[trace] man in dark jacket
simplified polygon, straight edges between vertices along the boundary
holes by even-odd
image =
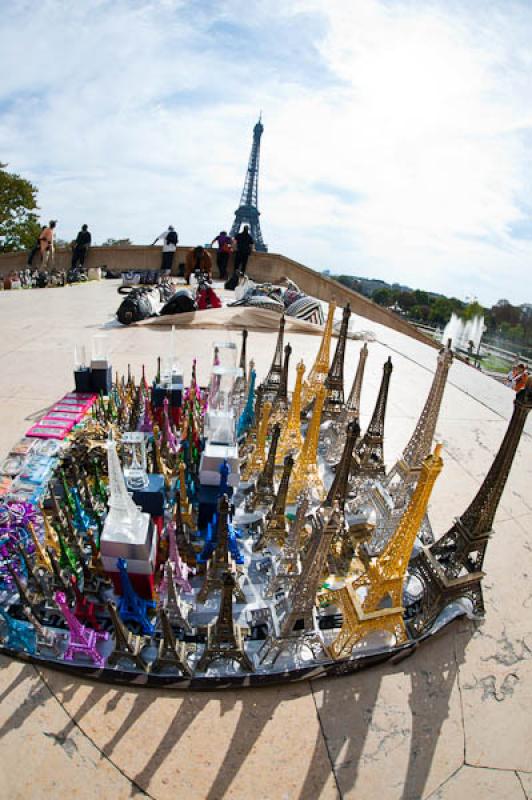
[[[78,234],[75,241],[73,251],[71,265],[73,269],[78,267],[83,269],[87,253],[92,241],[91,233],[88,230],[88,226],[84,224]]]
[[[235,271],[244,273],[246,269],[248,259],[254,245],[254,240],[249,233],[248,226],[244,226],[243,230],[235,236],[235,242],[236,246],[234,267]]]

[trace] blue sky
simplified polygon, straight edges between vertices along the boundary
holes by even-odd
[[[77,4],[46,0],[0,0],[0,160],[38,184],[42,218],[58,217],[60,237],[71,239],[84,221],[89,224],[96,241],[127,236],[137,243],[149,243],[169,222],[175,225],[185,245],[209,241],[221,228],[229,227],[241,193],[254,124],[261,109],[264,127],[259,198],[263,236],[272,251],[281,252],[316,269],[375,277],[492,303],[503,297],[517,303],[532,301],[532,178],[532,4],[488,1],[332,0],[186,2],[177,0],[90,0]]]

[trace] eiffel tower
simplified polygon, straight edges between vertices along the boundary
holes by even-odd
[[[462,516],[458,518],[447,533],[429,547],[424,547],[410,564],[410,573],[422,583],[423,591],[421,600],[414,608],[409,620],[409,626],[414,635],[418,636],[428,629],[447,605],[460,598],[469,599],[474,615],[484,615],[484,606],[481,584],[484,573],[482,569],[486,550],[492,531],[493,521],[506,483],[528,414],[532,408],[532,377],[528,377],[527,385],[516,395],[513,413],[498,452],[487,475],[472,502]]]
[[[348,328],[351,311],[349,303],[347,303],[343,310],[341,326],[336,349],[324,384],[327,391],[325,403],[322,416],[322,422],[329,418],[337,416],[342,410],[344,406],[344,368],[345,352]]]
[[[260,385],[262,401],[269,400],[273,402],[276,396],[281,382],[282,370],[283,349],[285,320],[284,313],[280,318],[278,335],[273,360],[267,375],[264,380]]]
[[[270,419],[270,425],[285,420],[288,412],[288,390],[287,392],[289,363],[292,349],[289,343],[284,347],[284,360],[278,389],[272,407],[272,413]]]
[[[157,655],[155,660],[151,665],[151,671],[156,672],[164,671],[169,669],[176,668],[186,675],[191,676],[192,672],[187,662],[187,656],[186,645],[181,641],[176,640],[166,609],[162,608],[159,611],[159,615],[163,637],[159,643]]]
[[[227,495],[223,495],[218,501],[217,544],[207,564],[204,582],[197,596],[197,601],[202,604],[213,591],[223,588],[224,576],[226,572],[236,572],[236,567],[229,553],[229,531],[228,527],[229,503]],[[233,581],[234,591],[239,602],[246,602],[244,593],[236,581]]]
[[[383,452],[384,426],[390,378],[393,367],[390,356],[383,366],[383,375],[374,411],[365,435],[356,447],[351,467],[351,474],[354,479],[377,478],[385,475]]]
[[[280,423],[276,423],[273,428],[267,460],[264,468],[257,478],[255,493],[253,500],[253,510],[259,506],[266,506],[272,501],[275,495],[275,487],[274,483],[276,455],[281,429]]]
[[[409,502],[420,474],[422,463],[430,452],[449,370],[453,360],[453,355],[449,341],[446,347],[440,350],[437,361],[437,366],[429,393],[413,433],[401,456],[381,484],[393,500],[393,509],[390,513],[383,502],[379,484],[375,485],[370,491],[370,500],[377,509],[377,524],[369,545],[371,550],[375,553],[382,549],[393,534],[405,509]],[[430,532],[430,524],[426,518],[424,524]]]
[[[293,583],[289,597],[289,610],[283,622],[279,636],[270,635],[266,640],[259,654],[260,662],[272,666],[284,651],[298,657],[305,646],[310,650],[315,659],[328,656],[327,650],[317,630],[314,618],[316,595],[322,581],[328,553],[340,521],[340,513],[337,505],[326,515],[322,512],[318,514],[306,550],[301,569],[301,573]]]
[[[251,672],[255,671],[253,665],[244,648],[242,627],[234,622],[233,615],[233,593],[236,589],[235,581],[231,573],[226,571],[222,577],[220,606],[217,621],[208,626],[206,647],[196,668],[200,671],[205,671],[214,660],[221,659],[238,662],[242,669]]]
[[[264,530],[263,530],[253,548],[255,550],[259,550],[272,540],[282,545],[285,539],[287,526],[285,513],[288,489],[291,474],[294,464],[294,459],[290,454],[284,458],[284,464],[282,476],[279,485],[272,507],[267,516]]]
[[[267,252],[267,247],[264,243],[260,227],[258,205],[258,183],[260,152],[260,141],[264,129],[260,118],[255,125],[253,131],[253,141],[246,176],[239,207],[235,212],[235,217],[229,236],[234,237],[240,230],[243,224],[249,225],[251,235],[254,240],[256,252]]]

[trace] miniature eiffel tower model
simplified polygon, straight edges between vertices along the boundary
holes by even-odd
[[[305,365],[301,360],[296,367],[296,381],[294,389],[289,413],[284,422],[281,432],[276,458],[276,466],[281,466],[287,453],[293,455],[298,453],[302,446],[303,441],[301,433],[301,397],[303,377],[305,370]]]
[[[348,580],[344,588],[326,592],[324,597],[342,609],[343,621],[341,631],[330,647],[331,654],[337,659],[349,657],[354,646],[364,637],[375,630],[385,630],[394,635],[398,645],[407,639],[403,618],[403,585],[415,540],[428,505],[433,486],[442,468],[441,445],[437,445],[434,454],[424,459],[419,480],[410,502],[393,537],[379,556],[373,558],[364,553],[364,546],[361,547],[361,555],[365,562],[365,572],[353,581]],[[357,590],[364,587],[367,591],[362,603],[357,596]]]
[[[429,394],[414,431],[400,458],[383,481],[383,485],[393,500],[394,506],[391,514],[378,514],[377,525],[370,544],[372,550],[378,552],[391,537],[411,497],[420,473],[422,463],[430,452],[449,370],[453,359],[453,355],[449,341],[446,348],[441,349],[437,361],[437,367]],[[378,500],[378,486],[372,490],[370,497],[378,509],[383,505]]]
[[[240,355],[239,367],[241,371],[240,375],[236,377],[233,388],[232,394],[235,402],[235,406],[239,408],[243,405],[248,389],[248,381],[246,369],[247,368],[246,347],[248,335],[248,331],[245,329],[242,330],[242,345]]]
[[[189,606],[178,596],[175,579],[175,566],[171,561],[167,561],[164,568],[165,584],[164,591],[166,595],[164,602],[164,608],[168,618],[173,626],[183,629],[188,633],[193,632],[187,619]]]
[[[159,610],[159,616],[163,637],[159,643],[157,656],[151,667],[151,671],[156,673],[176,668],[186,675],[191,676],[192,672],[187,662],[187,652],[185,643],[181,641],[176,641],[167,610],[163,608]]]
[[[229,503],[227,495],[223,495],[218,501],[217,544],[207,563],[204,582],[197,596],[198,603],[203,603],[213,591],[222,589],[223,577],[226,572],[236,573],[236,567],[229,553],[229,529],[228,525],[229,509]],[[245,602],[245,596],[235,580],[233,584],[236,597],[239,602]]]
[[[336,350],[324,384],[327,391],[322,417],[322,421],[335,418],[339,415],[344,407],[345,402],[344,395],[344,369],[345,353],[349,320],[351,313],[349,302],[343,309],[342,320]]]
[[[277,393],[281,379],[282,369],[283,348],[285,321],[284,313],[280,319],[278,336],[275,350],[273,360],[268,373],[261,385],[263,397],[263,399],[273,401]]]
[[[331,508],[338,503],[341,520],[337,531],[337,538],[333,541],[329,558],[329,567],[336,575],[348,571],[351,560],[354,555],[354,549],[349,534],[345,519],[345,507],[349,490],[349,477],[353,450],[360,433],[359,421],[353,420],[347,425],[347,434],[341,459],[336,469],[333,481],[323,504],[324,508]]]
[[[336,463],[338,459],[338,452],[344,441],[346,430],[348,423],[354,420],[359,421],[360,413],[360,401],[363,379],[368,352],[367,344],[365,342],[360,351],[358,363],[350,393],[347,401],[344,407],[340,412],[335,420],[333,420],[325,435],[326,447],[324,457],[326,462],[330,464]]]
[[[96,666],[101,668],[105,666],[105,659],[97,649],[97,645],[100,640],[106,641],[110,635],[106,632],[97,632],[81,624],[69,607],[67,603],[66,595],[62,592],[55,593],[55,601],[64,617],[69,629],[70,636],[68,645],[63,658],[68,661],[73,661],[76,655],[88,657]]]
[[[326,378],[329,370],[330,352],[335,309],[336,305],[333,300],[329,305],[327,320],[317,356],[313,365],[303,386],[301,398],[301,403],[304,414],[308,413],[315,398],[317,389],[324,384]]]
[[[389,386],[391,374],[393,367],[390,357],[383,366],[383,376],[373,414],[365,435],[357,445],[352,461],[351,476],[358,482],[368,478],[375,479],[384,476],[385,471],[383,452],[384,426]]]
[[[59,558],[60,552],[60,547],[56,532],[48,516],[45,512],[42,504],[40,507],[43,519],[44,531],[44,538],[43,542],[45,550],[52,549]]]
[[[283,472],[275,498],[271,509],[266,518],[265,527],[254,546],[253,550],[259,550],[268,543],[274,541],[280,545],[284,544],[287,527],[285,512],[290,477],[294,464],[294,459],[290,454],[285,457]]]
[[[192,506],[188,498],[186,484],[186,466],[183,460],[179,464],[179,500],[181,520],[182,524],[186,525],[191,529],[194,525]]]
[[[258,476],[253,501],[253,510],[259,506],[266,506],[272,501],[275,495],[274,477],[275,473],[275,465],[277,449],[281,430],[280,426],[277,422],[273,428],[268,455],[264,469]]]
[[[256,444],[247,461],[242,470],[241,476],[243,481],[248,481],[253,479],[262,469],[265,463],[265,450],[268,427],[270,413],[272,404],[269,402],[265,402],[262,407],[262,412],[257,434]]]
[[[50,560],[44,546],[43,545],[37,535],[34,527],[32,523],[28,521],[27,527],[34,545],[35,550],[34,554],[36,567],[44,570],[49,573],[51,570],[51,565]],[[45,539],[45,546],[46,544],[46,537]]]
[[[325,492],[322,479],[319,473],[317,455],[322,411],[327,389],[321,385],[317,390],[311,419],[307,429],[304,443],[296,462],[289,488],[287,500],[289,504],[297,502],[299,495],[306,490],[310,490],[322,500]]]
[[[283,547],[279,561],[274,574],[271,579],[267,591],[269,596],[274,596],[279,589],[290,587],[300,573],[301,569],[300,557],[301,543],[301,537],[305,525],[308,508],[308,498],[303,496],[296,513],[296,517],[290,529]]]
[[[272,666],[281,654],[286,651],[294,657],[298,657],[304,647],[310,649],[315,659],[328,656],[327,650],[316,628],[315,613],[316,595],[322,582],[328,552],[340,522],[340,515],[338,507],[334,507],[326,520],[323,512],[318,514],[313,531],[309,540],[301,568],[301,573],[293,583],[288,599],[289,610],[282,624],[279,636],[268,636],[260,652],[260,662]]]
[[[263,410],[263,392],[262,387],[259,386],[256,391],[252,419],[250,424],[244,441],[239,448],[239,455],[241,459],[244,459],[248,454],[252,452],[255,446]]]
[[[114,603],[111,602],[106,604],[107,610],[110,616],[114,631],[114,648],[106,661],[109,666],[119,665],[121,661],[131,661],[140,671],[148,671],[148,666],[141,653],[142,648],[150,641],[145,637],[131,633],[120,618]]]
[[[238,662],[242,669],[249,672],[255,671],[253,665],[244,648],[242,627],[234,622],[233,615],[233,596],[236,586],[234,576],[227,570],[222,574],[220,607],[217,620],[208,626],[206,646],[198,664],[197,669],[204,672],[213,661],[220,659]]]
[[[503,440],[487,475],[472,502],[462,516],[456,519],[449,531],[429,547],[424,547],[411,562],[410,574],[422,582],[423,593],[420,607],[408,624],[414,635],[419,635],[429,628],[448,604],[461,598],[469,600],[475,616],[483,616],[484,606],[481,586],[484,558],[492,530],[493,522],[520,440],[527,417],[532,407],[532,377],[528,377],[527,385],[516,395],[513,413]]]
[[[189,574],[191,570],[181,557],[177,542],[177,527],[181,524],[179,513],[179,503],[176,503],[176,520],[169,522],[167,526],[168,546],[168,553],[167,562],[171,563],[173,567],[174,580],[180,587],[182,591],[191,592],[192,588],[188,579]],[[166,590],[166,571],[163,569],[163,575],[159,587],[159,592],[163,594]]]
[[[284,360],[278,389],[273,402],[270,420],[270,426],[285,419],[288,412],[288,379],[289,363],[292,349],[289,343],[284,347]]]
[[[156,471],[159,474],[163,476],[166,490],[169,491],[171,487],[172,479],[172,472],[163,458],[161,451],[161,434],[159,426],[155,423],[153,425],[153,448]]]

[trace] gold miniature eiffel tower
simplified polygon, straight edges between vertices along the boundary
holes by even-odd
[[[271,428],[272,425],[285,419],[288,412],[288,379],[289,363],[292,349],[289,343],[284,347],[284,360],[278,389],[274,399],[269,423]]]
[[[114,630],[114,648],[106,661],[109,666],[119,665],[121,661],[132,661],[139,670],[148,671],[148,665],[142,656],[141,651],[143,647],[147,644],[147,639],[139,635],[135,635],[129,631],[118,615],[116,605],[110,601],[106,605]]]
[[[35,564],[37,568],[41,568],[48,572],[51,572],[51,563],[45,548],[47,546],[52,546],[52,544],[47,541],[48,532],[46,528],[47,521],[44,522],[45,530],[44,547],[37,535],[34,527],[32,523],[29,521],[27,527],[35,547]],[[57,537],[55,537],[57,545],[59,550],[59,544],[57,541]],[[51,527],[48,520],[49,529]]]
[[[159,644],[157,656],[151,667],[151,671],[156,673],[162,671],[174,668],[178,668],[184,675],[192,676],[192,671],[187,662],[187,650],[184,642],[176,640],[166,609],[162,608],[159,611],[159,615],[163,636]]]
[[[259,506],[266,506],[272,501],[275,495],[275,489],[274,482],[276,454],[280,433],[280,426],[277,422],[273,428],[268,455],[264,469],[258,476],[252,506],[253,510]]]
[[[303,648],[309,648],[316,660],[329,654],[316,627],[315,616],[316,595],[322,582],[328,552],[340,522],[340,515],[337,505],[330,512],[322,510],[318,512],[301,567],[301,572],[292,584],[288,599],[289,610],[282,624],[279,636],[271,635],[267,638],[260,652],[260,662],[273,665],[281,654],[286,651],[295,656],[299,656]]]
[[[310,490],[322,500],[325,493],[323,482],[319,473],[317,457],[320,428],[321,415],[327,391],[323,385],[317,388],[311,419],[307,429],[304,443],[296,462],[289,488],[287,500],[288,504],[295,503],[301,493],[305,490]]]
[[[179,500],[181,515],[181,522],[191,528],[194,526],[193,512],[191,503],[189,501],[186,488],[186,479],[185,475],[186,471],[186,466],[183,460],[179,464]]]
[[[301,405],[306,414],[315,398],[317,389],[324,384],[326,378],[329,370],[330,352],[334,315],[336,305],[333,300],[329,305],[327,320],[317,356],[313,365],[303,386],[301,398]]]
[[[229,541],[228,521],[229,511],[229,502],[226,494],[218,500],[217,544],[207,563],[204,582],[197,596],[198,603],[204,603],[210,594],[214,591],[222,588],[224,574],[228,572],[237,573],[236,566],[230,556],[228,547]],[[246,602],[245,596],[237,582],[234,580],[234,590],[238,601],[242,603]]]
[[[213,661],[220,659],[238,662],[242,669],[249,672],[255,671],[253,665],[244,648],[242,627],[234,622],[232,609],[233,601],[233,593],[235,589],[235,580],[231,573],[227,571],[222,576],[220,607],[217,620],[208,626],[206,646],[198,664],[197,669],[204,672]]]
[[[296,368],[296,381],[289,413],[283,425],[282,429],[276,457],[276,466],[281,466],[287,454],[297,454],[301,449],[303,441],[301,433],[301,399],[303,376],[305,369],[304,361],[300,361]]]
[[[157,472],[163,476],[166,489],[169,490],[171,486],[172,477],[172,473],[162,456],[160,441],[160,430],[158,424],[153,424],[153,444],[155,459],[155,464]]]
[[[265,546],[269,542],[274,541],[281,545],[283,544],[285,539],[287,526],[285,512],[289,482],[294,463],[293,457],[289,455],[285,457],[283,473],[279,485],[272,507],[266,518],[265,527],[254,546],[253,550],[258,550]]]
[[[370,557],[362,544],[360,554],[365,564],[365,572],[353,581],[349,580],[344,587],[338,590],[327,590],[323,597],[341,608],[343,617],[343,624],[339,634],[330,647],[330,651],[335,659],[348,657],[356,644],[372,631],[385,630],[393,634],[398,645],[407,639],[403,616],[402,594],[404,580],[416,537],[424,517],[435,481],[442,470],[441,445],[437,445],[434,454],[426,458],[422,466],[419,480],[410,502],[393,536],[378,556]],[[357,596],[357,590],[363,587],[367,590],[362,602]]]
[[[250,455],[247,462],[242,469],[241,478],[242,481],[248,481],[254,478],[260,470],[264,467],[265,461],[265,449],[269,419],[272,405],[270,402],[264,402],[262,409],[262,413],[258,429],[256,444],[254,449]]]

